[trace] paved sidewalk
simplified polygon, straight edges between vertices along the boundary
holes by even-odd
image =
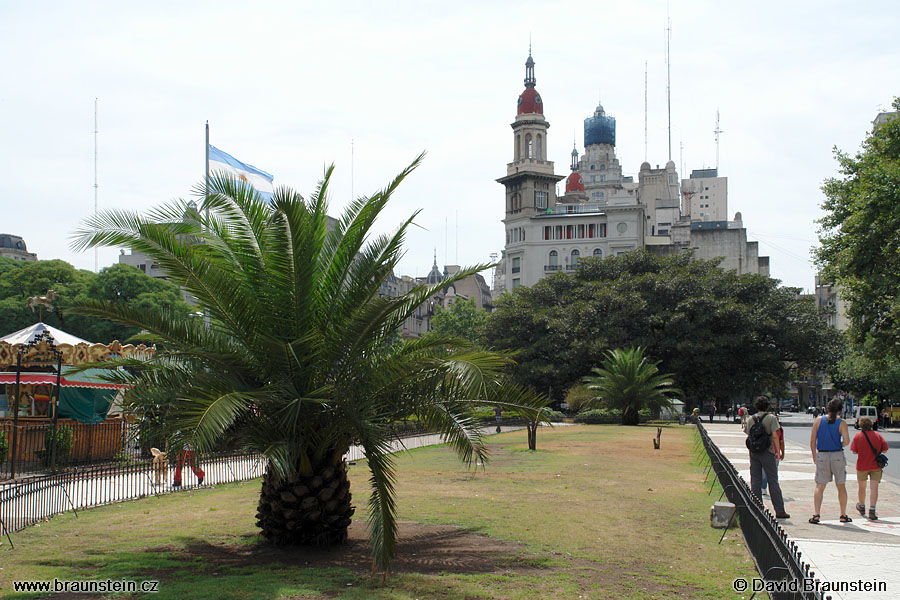
[[[785,460],[779,465],[779,479],[785,500],[785,508],[792,518],[779,520],[785,531],[799,546],[803,560],[810,564],[818,579],[831,582],[877,581],[886,583],[885,592],[828,592],[834,600],[878,599],[893,600],[900,596],[900,485],[896,479],[884,477],[879,488],[878,511],[879,521],[872,521],[860,516],[854,507],[857,501],[856,455],[845,449],[848,465],[847,485],[848,499],[847,513],[853,518],[853,523],[839,523],[840,511],[834,482],[827,486],[821,511],[821,524],[814,525],[807,522],[813,512],[813,500],[815,468],[808,445],[786,440]],[[703,422],[704,426],[713,441],[738,470],[749,486],[749,455],[745,443],[746,436],[738,424]],[[770,498],[764,495],[765,505],[774,512]]]

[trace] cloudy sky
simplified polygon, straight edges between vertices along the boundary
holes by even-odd
[[[330,162],[336,165],[331,214],[337,215],[351,196],[375,192],[424,149],[426,162],[400,189],[379,226],[388,231],[417,209],[422,211],[410,236],[401,274],[426,275],[436,250],[439,265],[486,262],[503,248],[503,188],[496,181],[512,157],[512,123],[531,36],[537,83],[551,127],[547,148],[559,174],[567,174],[573,140],[582,148],[583,122],[599,101],[617,120],[617,149],[624,173],[636,175],[644,156],[644,73],[649,71],[648,161],[655,166],[668,161],[665,93],[666,1],[498,2],[305,2],[23,2],[0,2],[5,83],[0,93],[0,232],[22,235],[41,259],[62,258],[81,268],[94,269],[94,252],[79,254],[69,250],[71,233],[94,208],[94,98],[99,98],[99,207],[142,210],[190,193],[204,173],[204,123],[209,120],[212,144],[275,175],[275,183],[310,192]],[[834,0],[729,2],[671,0],[672,158],[683,172],[716,165],[715,112],[721,113],[720,175],[729,176],[729,213],[742,212],[745,226],[771,260],[772,275],[788,285],[811,289],[815,273],[808,252],[815,243],[822,180],[835,174],[832,147],[856,152],[875,115],[900,94],[900,8],[895,1],[839,2]],[[100,268],[116,262],[118,249],[99,252]]]

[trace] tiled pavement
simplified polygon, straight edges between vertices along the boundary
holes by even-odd
[[[785,460],[779,465],[779,479],[785,499],[785,508],[792,518],[779,521],[786,532],[799,546],[803,558],[816,573],[816,578],[834,583],[863,581],[884,582],[887,591],[829,592],[834,600],[876,599],[893,600],[900,598],[900,482],[888,477],[884,478],[879,489],[878,509],[879,521],[871,521],[859,515],[854,508],[857,498],[857,485],[855,471],[855,455],[845,449],[848,465],[847,485],[848,499],[848,513],[853,519],[852,523],[841,524],[838,519],[840,512],[835,484],[831,483],[826,489],[821,511],[822,521],[818,526],[807,522],[813,512],[814,466],[808,445],[786,440]],[[744,435],[739,424],[722,423],[703,423],[712,440],[729,459],[749,484],[749,458]],[[770,498],[764,495],[764,502],[773,511]]]

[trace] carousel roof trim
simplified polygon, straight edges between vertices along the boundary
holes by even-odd
[[[123,344],[116,340],[108,344],[92,343],[42,323],[38,323],[32,326],[0,338],[0,367],[16,365],[19,358],[19,353],[22,352],[22,366],[39,365],[52,365],[56,363],[56,356],[61,356],[63,365],[73,366],[119,358],[149,359],[155,352],[155,346]]]

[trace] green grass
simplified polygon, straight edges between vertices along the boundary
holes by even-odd
[[[578,426],[539,431],[537,452],[526,451],[524,430],[488,438],[492,459],[485,468],[467,472],[447,447],[418,449],[398,456],[398,505],[401,522],[401,542],[393,574],[384,582],[370,576],[365,527],[368,470],[363,461],[350,469],[357,512],[347,547],[326,552],[272,549],[261,542],[254,524],[259,481],[254,481],[152,498],[65,515],[14,534],[15,550],[0,545],[0,596],[9,597],[12,580],[159,579],[161,583],[156,598],[251,598],[442,599],[713,598],[732,597],[731,580],[753,574],[753,566],[737,531],[717,545],[721,531],[709,528],[708,511],[718,492],[709,497],[690,428],[664,427],[661,450],[653,451],[650,440],[656,430],[650,427]]]

